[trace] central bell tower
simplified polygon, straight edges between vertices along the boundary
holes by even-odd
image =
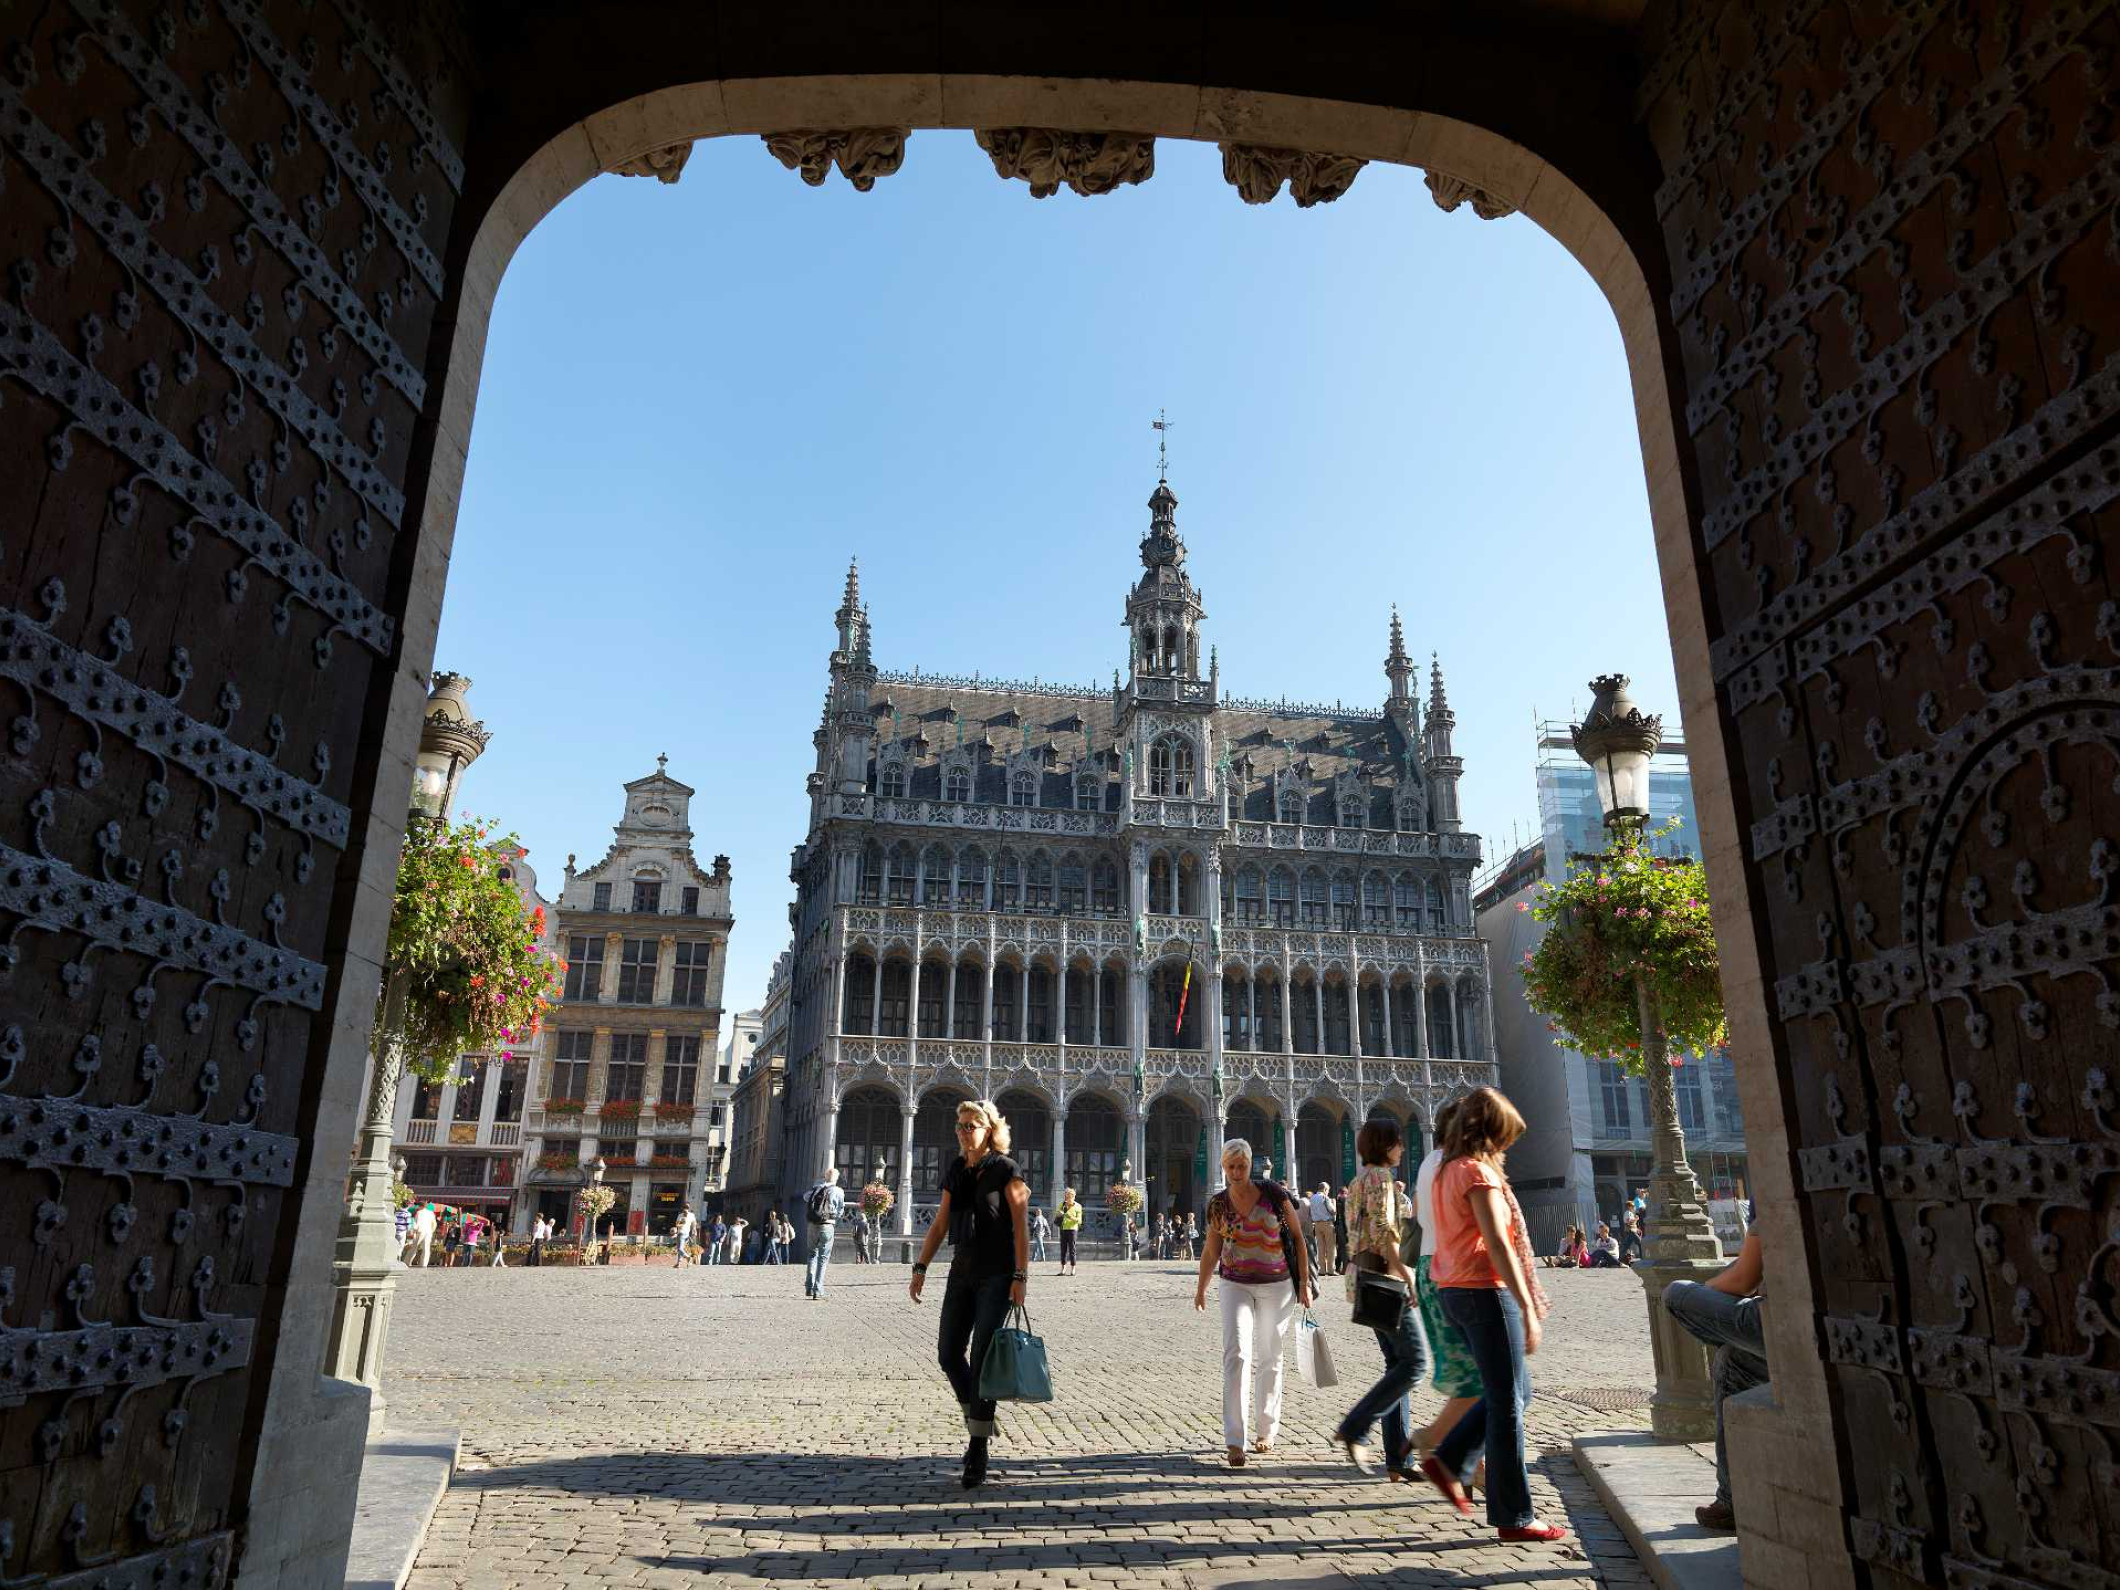
[[[1203,677],[1200,630],[1206,614],[1200,594],[1185,570],[1187,550],[1176,523],[1177,496],[1161,477],[1149,499],[1150,524],[1138,547],[1143,572],[1126,599],[1123,622],[1129,634],[1129,674],[1124,687],[1115,687],[1115,717],[1128,764],[1125,800],[1146,799],[1219,800],[1212,717],[1218,691],[1218,667],[1211,648]]]

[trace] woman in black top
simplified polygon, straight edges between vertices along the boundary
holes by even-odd
[[[997,1405],[977,1396],[979,1372],[994,1332],[1004,1323],[1011,1305],[1023,1305],[1029,1264],[1028,1190],[1014,1162],[1005,1156],[1012,1137],[1007,1123],[990,1101],[966,1101],[957,1108],[956,1135],[961,1152],[945,1173],[940,1204],[912,1270],[909,1292],[913,1302],[921,1301],[926,1271],[946,1229],[954,1251],[940,1314],[938,1352],[941,1366],[962,1406],[969,1438],[961,1480],[967,1490],[984,1482]]]

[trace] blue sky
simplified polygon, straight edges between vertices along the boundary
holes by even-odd
[[[1494,859],[1535,826],[1533,718],[1580,711],[1592,673],[1625,670],[1644,706],[1678,720],[1629,384],[1614,317],[1584,271],[1534,224],[1439,212],[1414,170],[1371,166],[1334,205],[1247,207],[1223,181],[1213,147],[1163,141],[1151,182],[1090,201],[1000,181],[968,133],[918,132],[900,172],[859,195],[836,176],[811,190],[749,137],[702,142],[677,186],[604,176],[571,196],[526,239],[498,291],[436,661],[467,675],[493,742],[466,782],[465,804],[519,830],[552,893],[566,854],[602,855],[627,781],[668,752],[671,772],[693,785],[697,852],[733,858],[736,918],[725,997],[730,1008],[755,1006],[786,935],[787,863],[807,820],[804,792],[845,566],[858,553],[881,666],[1107,684],[1126,656],[1120,616],[1156,476],[1154,415],[1167,408],[1179,518],[1229,693],[1380,704],[1391,602],[1419,656],[1440,652],[1465,767],[1463,813]]]

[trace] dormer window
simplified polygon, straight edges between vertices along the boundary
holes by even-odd
[[[887,798],[903,798],[907,791],[907,773],[904,763],[893,762],[883,767],[879,780],[879,792]]]
[[[957,766],[948,772],[945,782],[945,799],[954,802],[969,802],[971,798],[971,778],[968,770]]]
[[[661,882],[652,880],[635,880],[632,885],[632,912],[637,913],[660,913]]]
[[[1015,807],[1031,807],[1037,805],[1037,782],[1035,776],[1027,772],[1020,772],[1013,775],[1010,782],[1010,804]]]
[[[1179,735],[1167,735],[1152,745],[1150,753],[1150,793],[1155,796],[1172,797],[1191,797],[1194,786],[1194,757],[1191,743]]]
[[[1303,798],[1299,792],[1289,788],[1281,793],[1279,799],[1279,820],[1284,823],[1299,824],[1303,818]]]
[[[1094,811],[1101,805],[1100,781],[1095,775],[1081,774],[1075,780],[1075,805],[1078,810]]]
[[[1342,799],[1340,814],[1340,827],[1358,829],[1365,826],[1365,817],[1362,800],[1358,796],[1348,795]]]

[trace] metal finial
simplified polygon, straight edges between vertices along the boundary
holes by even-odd
[[[1159,481],[1167,483],[1167,441],[1168,431],[1173,428],[1173,423],[1167,420],[1167,410],[1159,408],[1159,417],[1151,426],[1159,432],[1158,452]]]

